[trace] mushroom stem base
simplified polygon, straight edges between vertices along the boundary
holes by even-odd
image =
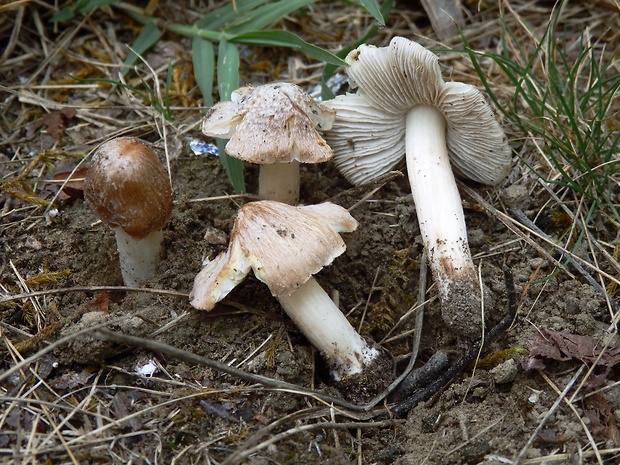
[[[279,301],[286,312],[303,334],[321,353],[332,370],[332,375],[336,381],[348,376],[356,375],[362,372],[368,364],[379,355],[379,351],[367,343],[352,326],[344,315],[313,277],[288,296],[278,296]]]
[[[122,228],[118,227],[114,229],[116,237],[118,251],[122,276],[125,285],[132,287],[139,287],[143,281],[155,275],[163,238],[163,233],[161,230],[150,233],[142,239],[136,239],[127,234]]]
[[[481,337],[483,328],[483,309],[493,309],[494,300],[489,289],[483,284],[481,293],[480,284],[475,269],[459,273],[458,279],[449,278],[444,276],[434,276],[435,281],[438,285],[438,290],[441,303],[442,317],[445,323],[453,330],[464,336],[472,338]],[[482,296],[484,296],[484,308],[483,306]]]

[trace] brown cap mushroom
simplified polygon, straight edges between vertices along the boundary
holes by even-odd
[[[222,299],[253,269],[257,278],[266,284],[301,331],[315,347],[319,349],[329,364],[336,380],[360,374],[379,357],[380,352],[357,333],[342,313],[312,276],[344,252],[346,247],[338,232],[352,232],[357,226],[355,219],[342,207],[329,203],[296,207],[273,201],[260,201],[245,204],[239,211],[234,224],[228,250],[214,259],[196,276],[190,297],[191,305],[199,309],[209,310]]]
[[[365,183],[391,170],[405,157],[420,228],[434,278],[437,283],[445,321],[456,330],[469,335],[480,334],[480,317],[481,293],[469,248],[463,210],[452,170],[475,181],[495,185],[508,174],[511,164],[511,151],[504,133],[483,96],[474,86],[461,83],[446,83],[442,78],[437,57],[420,45],[403,37],[394,37],[388,47],[361,46],[348,54],[346,61],[350,66],[346,71],[357,88],[357,93],[340,96],[323,104],[336,111],[337,116],[332,129],[326,133],[326,139],[334,150],[334,163],[352,183]]]
[[[262,198],[296,204],[299,196],[299,163],[320,163],[332,158],[332,150],[315,129],[325,130],[330,129],[334,119],[334,112],[326,109],[317,103],[299,87],[293,84],[281,82],[254,87],[250,85],[236,90],[231,96],[232,100],[216,104],[205,117],[202,128],[203,133],[209,136],[230,139],[226,146],[226,151],[230,156],[261,165],[259,181],[259,194]]]
[[[169,180],[165,170],[157,155],[148,143],[133,137],[120,137],[103,143],[95,151],[84,182],[84,194],[86,202],[103,222],[115,230],[124,283],[129,286],[137,286],[145,279],[154,275],[163,237],[162,229],[168,221],[172,210],[172,193]]]

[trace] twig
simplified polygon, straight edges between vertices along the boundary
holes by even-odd
[[[475,360],[479,353],[481,347],[485,347],[496,340],[511,326],[516,314],[516,294],[511,272],[507,269],[504,269],[504,277],[508,295],[508,314],[493,328],[486,334],[485,338],[474,343],[464,356],[460,359],[442,376],[428,386],[407,399],[395,405],[390,407],[391,412],[398,416],[404,416],[412,408],[419,403],[430,398],[457,376],[464,371],[467,366]]]
[[[137,288],[122,286],[78,286],[76,287],[51,289],[24,293],[12,295],[7,295],[0,297],[0,304],[16,300],[40,296],[61,294],[65,293],[82,292],[118,291],[133,292],[144,292],[159,295],[163,295],[186,298],[189,299],[189,294],[183,292],[161,289],[141,288]]]
[[[516,235],[526,242],[538,252],[541,256],[546,258],[556,266],[566,272],[573,280],[575,276],[560,262],[554,258],[542,247],[534,240],[514,226],[514,223],[520,224],[519,223],[504,213],[498,210],[482,198],[478,193],[461,182],[459,182],[459,187],[465,192],[477,203],[485,209],[490,214],[500,221]]]
[[[562,251],[559,260],[566,258],[567,264],[571,265],[574,269],[584,277],[588,283],[600,293],[607,297],[606,292],[602,286],[576,261],[569,255]],[[515,217],[520,222],[525,226],[533,231],[548,242],[553,243],[553,239],[534,224],[521,210],[514,208],[510,209],[510,211]]]
[[[159,352],[179,359],[189,363],[205,366],[236,377],[243,380],[294,393],[310,396],[326,403],[337,405],[358,412],[365,411],[365,406],[360,406],[356,405],[337,397],[317,392],[301,386],[260,375],[252,374],[220,362],[153,340],[128,335],[104,329],[98,329],[96,334],[103,339],[115,342],[139,347],[156,352]]]
[[[565,403],[572,411],[581,425],[596,456],[599,464],[602,465],[603,461],[591,432],[576,409],[572,402],[575,397],[581,390],[581,388],[591,372],[589,370],[583,377],[581,383],[576,388],[570,399],[564,397],[563,399]],[[557,394],[561,395],[560,391],[553,381],[541,370],[537,372]],[[591,368],[596,365],[595,363]]]
[[[237,451],[233,452],[229,458],[241,451],[253,447],[258,444],[261,438],[284,425],[289,423],[312,420],[326,416],[327,414],[331,414],[332,418],[334,409],[330,407],[310,407],[304,409],[298,410],[277,419],[253,433],[238,447]]]
[[[417,384],[421,378],[419,371],[412,372],[419,350],[422,333],[426,292],[428,266],[427,265],[427,254],[424,250],[420,262],[420,269],[418,289],[418,306],[415,322],[415,330],[412,342],[412,353],[407,367],[401,375],[392,383],[393,389],[393,395],[400,398],[408,396],[417,386]],[[430,367],[437,366],[434,364],[426,364]]]
[[[538,435],[542,430],[549,419],[557,409],[567,394],[584,370],[586,366],[583,364],[572,378],[546,414],[530,437],[513,462],[513,465],[518,465],[522,464],[526,454]]]
[[[305,431],[309,431],[317,429],[341,429],[364,428],[374,428],[391,426],[398,422],[402,422],[405,420],[383,420],[385,421],[365,422],[347,422],[341,423],[325,422],[295,427],[276,435],[251,448],[241,451],[236,451],[228,457],[220,465],[231,465],[239,463],[244,459],[256,452],[270,445],[294,435]]]
[[[26,358],[0,374],[0,382],[7,378],[15,372],[20,370],[31,363],[36,361],[44,355],[52,351],[75,338],[81,335],[103,327],[112,324],[120,323],[130,316],[138,316],[146,310],[143,309],[129,315],[126,314],[114,319],[93,325],[70,334],[52,343],[31,356]]]

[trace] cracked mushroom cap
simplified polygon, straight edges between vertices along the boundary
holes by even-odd
[[[161,230],[169,220],[173,205],[173,196],[167,173],[157,155],[150,145],[140,139],[132,137],[119,137],[101,144],[94,153],[84,183],[84,194],[86,202],[94,211],[100,219],[113,228],[120,227],[134,239],[142,239],[152,232]]]
[[[296,160],[302,163],[317,163],[324,162],[332,158],[333,152],[315,128],[326,130],[331,129],[335,114],[333,110],[329,110],[317,103],[298,86],[288,83],[277,83],[258,86],[245,86],[233,92],[231,101],[220,102],[213,107],[204,119],[202,129],[204,134],[213,137],[229,139],[225,150],[230,156],[257,164],[288,163]]]
[[[322,104],[336,111],[336,119],[332,128],[326,135],[326,139],[334,151],[334,162],[345,177],[355,184],[366,183],[392,170],[402,159],[405,153],[405,116],[410,109],[419,105],[433,106],[442,113],[446,121],[446,142],[453,169],[462,176],[489,185],[497,184],[509,173],[511,162],[511,151],[507,139],[494,114],[481,92],[472,85],[455,82],[444,83],[437,56],[417,43],[402,37],[394,37],[386,48],[363,44],[348,54],[346,61],[350,66],[346,71],[357,90],[357,94],[345,94]]]
[[[190,295],[190,302],[195,308],[209,310],[229,293],[253,269],[255,276],[267,285],[274,296],[289,295],[346,250],[346,245],[338,233],[355,231],[358,222],[343,208],[330,202],[308,206],[295,206],[273,201],[258,201],[246,204],[240,209],[235,220],[228,250],[218,256],[199,272],[194,281],[194,285]]]

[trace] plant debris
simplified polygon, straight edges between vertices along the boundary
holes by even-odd
[[[77,114],[77,109],[70,107],[59,110],[55,110],[42,117],[33,124],[32,131],[35,132],[43,128],[45,133],[51,136],[55,141],[59,141],[65,134],[67,125]]]
[[[528,357],[523,360],[523,369],[528,370],[545,370],[548,360],[563,361],[578,360],[590,365],[594,364],[605,368],[605,374],[620,362],[620,338],[611,346],[606,346],[594,337],[541,328],[534,336],[530,345]]]

